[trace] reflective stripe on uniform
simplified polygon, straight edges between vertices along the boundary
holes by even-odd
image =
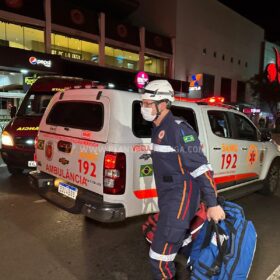
[[[182,247],[186,246],[192,242],[192,237],[191,234],[188,238],[183,241]]]
[[[150,248],[149,254],[150,258],[155,260],[167,262],[170,262],[174,260],[177,254],[177,253],[166,255],[159,254],[154,251]]]
[[[191,172],[190,173],[192,176],[193,177],[195,178],[203,174],[208,171],[212,171],[213,170],[210,164],[205,164],[203,165],[202,165],[198,168]]]
[[[156,152],[161,152],[165,153],[170,152],[175,152],[176,150],[172,147],[168,145],[163,145],[153,144],[152,150]]]

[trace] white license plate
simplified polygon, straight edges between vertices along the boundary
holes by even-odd
[[[28,161],[28,167],[36,167],[37,166],[35,161]]]
[[[62,194],[75,200],[77,196],[78,192],[78,189],[77,188],[64,183],[60,182],[58,188],[58,192]]]

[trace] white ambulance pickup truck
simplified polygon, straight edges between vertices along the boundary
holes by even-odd
[[[124,220],[125,218],[158,211],[157,202],[157,195],[150,152],[150,144],[151,124],[143,120],[140,110],[141,94],[110,89],[82,88],[67,90],[63,93],[57,93],[50,102],[40,123],[38,136],[35,143],[36,147],[35,157],[37,162],[37,171],[30,172],[30,181],[37,188],[42,196],[62,208],[72,213],[81,213],[88,217],[103,222],[114,222]],[[182,98],[176,99],[171,109],[174,115],[182,117],[197,131],[204,152],[212,166],[218,190],[225,196],[237,197],[260,189],[264,192],[271,194],[275,193],[280,183],[280,156],[279,147],[267,138],[263,137],[253,123],[243,114],[220,103],[221,98],[217,97],[195,102]]]

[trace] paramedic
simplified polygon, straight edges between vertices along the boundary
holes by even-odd
[[[174,92],[168,81],[164,80],[155,80],[147,84],[142,95],[141,112],[144,119],[153,122],[152,137],[152,149],[151,153],[153,162],[153,166],[158,196],[158,204],[160,212],[157,228],[149,253],[154,279],[174,279],[175,275],[175,269],[174,260],[178,251],[183,245],[189,233],[190,220],[194,217],[200,201],[200,193],[208,208],[207,213],[208,220],[212,219],[216,222],[225,218],[225,214],[221,207],[217,205],[216,192],[212,169],[206,158],[201,150],[201,146],[196,133],[186,121],[178,118],[175,118],[169,109],[174,99]]]

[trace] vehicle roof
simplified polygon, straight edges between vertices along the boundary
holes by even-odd
[[[90,95],[90,93],[92,90],[96,92],[102,92],[101,96],[106,96],[111,98],[109,99],[114,99],[117,98],[118,100],[121,95],[125,100],[137,100],[141,101],[141,93],[132,92],[114,89],[100,88],[81,88],[79,89],[69,89],[65,90],[65,94],[63,98],[64,100],[68,100],[72,97],[78,95],[76,94],[80,95],[82,91],[84,93],[80,96],[84,99],[87,99]],[[238,113],[242,115],[246,115],[239,111],[235,109],[233,109],[229,106],[225,104],[220,103],[222,104],[213,105],[215,104],[208,105],[204,102],[205,103],[195,102],[189,102],[177,100],[176,100],[171,104],[175,106],[191,108],[195,110],[207,109],[211,108],[212,109],[223,111]]]

